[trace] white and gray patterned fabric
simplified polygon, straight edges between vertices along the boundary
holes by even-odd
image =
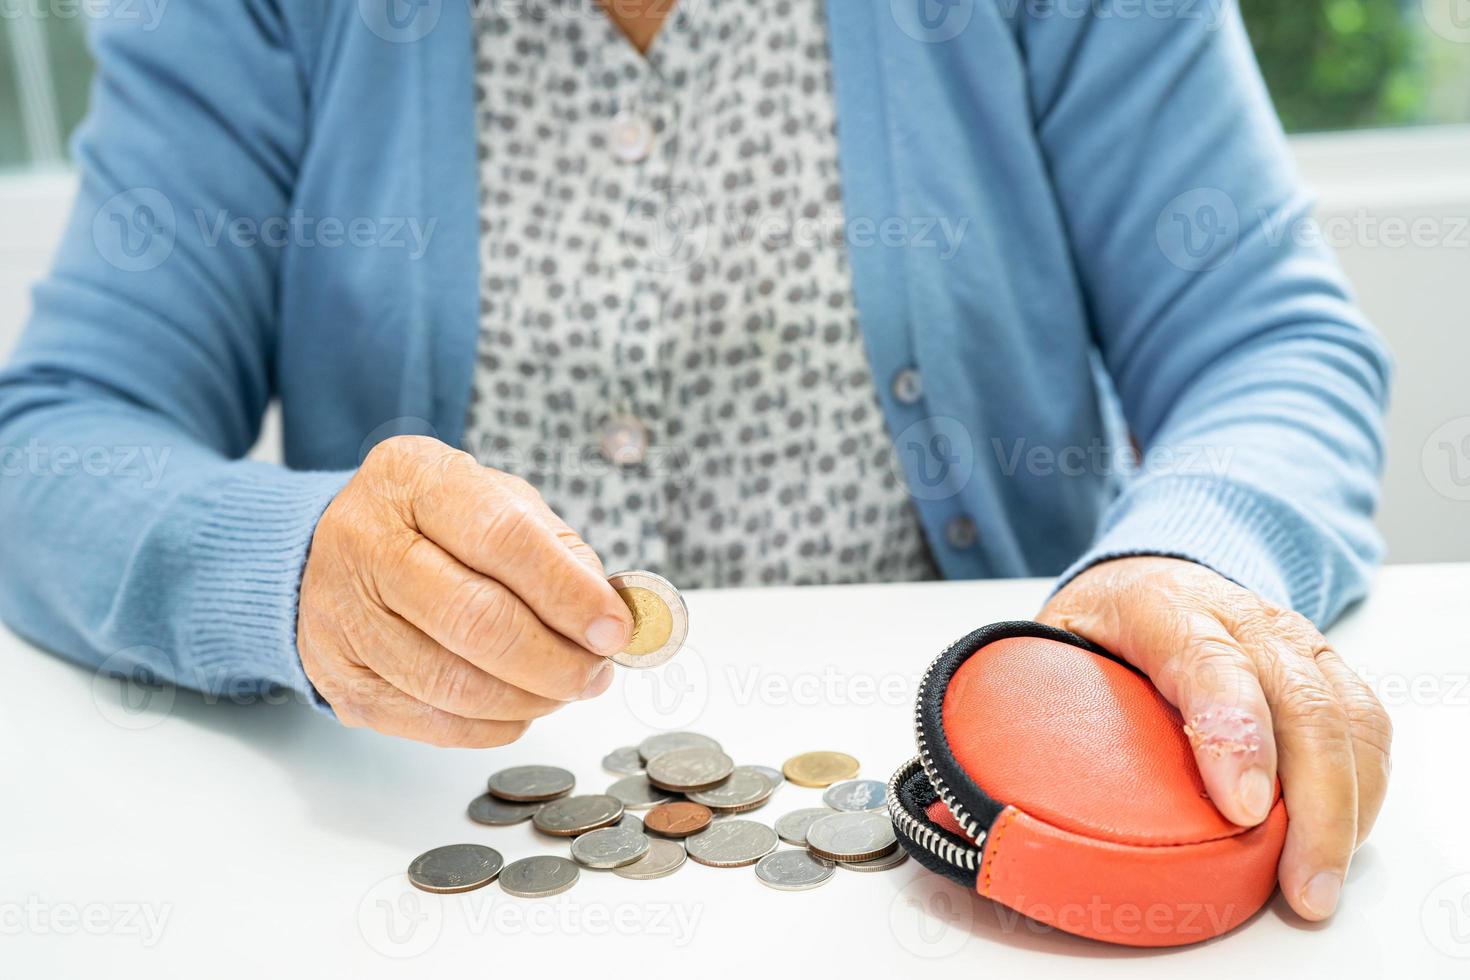
[[[497,13],[487,4],[477,39],[477,121],[482,195],[480,340],[465,443],[480,462],[526,477],[610,567],[649,567],[684,587],[911,580],[938,576],[891,451],[855,313],[847,255],[825,23],[822,0],[682,0],[647,53],[641,56],[592,0],[528,0]]]

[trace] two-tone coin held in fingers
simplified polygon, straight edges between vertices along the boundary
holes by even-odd
[[[644,669],[660,666],[673,658],[683,646],[688,634],[688,610],[677,589],[664,578],[648,571],[623,571],[610,576],[608,581],[630,610],[634,626],[631,640],[624,650],[610,657],[614,662],[626,667]]]
[[[435,848],[415,858],[408,868],[408,877],[413,886],[423,891],[448,894],[471,891],[489,884],[501,873],[503,862],[502,854],[491,848],[476,844],[458,844]]]

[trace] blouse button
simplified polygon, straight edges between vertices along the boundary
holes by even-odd
[[[945,532],[947,543],[956,550],[967,550],[975,545],[978,540],[978,530],[973,520],[967,517],[958,517],[951,520],[946,526]]]
[[[919,402],[923,396],[922,378],[917,370],[911,367],[899,370],[894,376],[892,382],[892,391],[898,402],[904,405],[913,405]]]
[[[639,163],[648,158],[652,151],[655,136],[653,126],[647,118],[627,110],[618,113],[611,122],[610,145],[616,158],[625,163]]]
[[[618,415],[610,418],[604,423],[601,444],[603,455],[614,464],[623,467],[636,466],[645,460],[649,446],[648,430],[640,420],[630,415]]]

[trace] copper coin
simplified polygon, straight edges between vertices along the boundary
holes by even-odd
[[[704,830],[712,821],[712,813],[710,809],[700,804],[689,802],[671,802],[654,807],[645,815],[644,826],[648,830],[669,838],[683,838]]]

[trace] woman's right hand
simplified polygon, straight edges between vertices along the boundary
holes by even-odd
[[[571,701],[600,696],[612,683],[612,663],[605,658],[625,648],[633,629],[629,610],[608,583],[598,557],[522,479],[478,465],[469,455],[425,437],[396,437],[378,445],[323,514],[314,535],[300,590],[297,643],[305,673],[344,724],[444,746],[485,747],[512,743],[536,719]]]

